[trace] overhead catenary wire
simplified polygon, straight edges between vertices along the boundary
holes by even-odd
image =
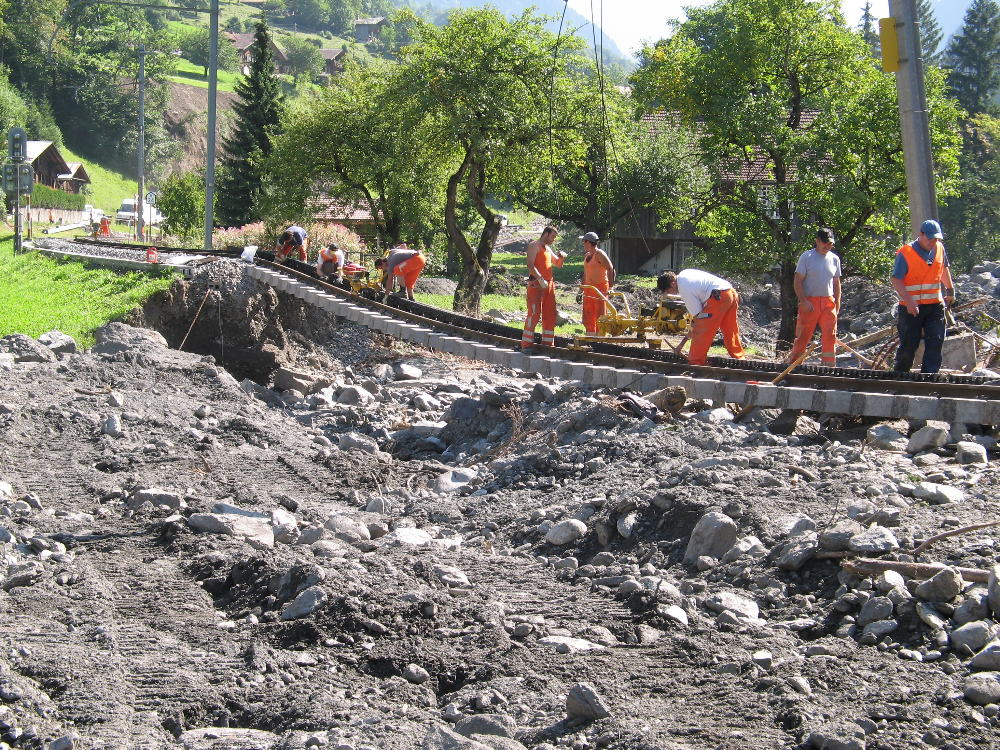
[[[550,183],[556,205],[556,215],[561,214],[560,194],[556,182],[554,158],[553,127],[554,94],[556,67],[558,63],[558,55],[565,18],[568,7],[568,0],[564,0],[564,9],[561,17],[553,54],[549,99],[549,120],[548,125],[550,165]]]
[[[597,71],[602,110],[602,124],[604,137],[602,141],[605,174],[610,182],[610,171],[608,167],[607,152],[607,145],[610,143],[616,171],[629,206],[629,211],[647,253],[652,253],[643,231],[625,179],[622,173],[621,164],[614,141],[614,137],[608,124],[603,47],[603,0],[600,0],[600,16],[602,32],[599,50],[596,35],[596,27],[594,13],[593,0],[591,0],[591,18],[592,36],[594,40],[594,48],[595,64]],[[613,229],[611,222],[611,201],[609,196],[606,205],[608,213],[609,234]]]

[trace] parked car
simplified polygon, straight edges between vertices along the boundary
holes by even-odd
[[[116,220],[131,226],[137,221],[138,215],[136,209],[136,201],[132,198],[127,198],[122,201],[121,207],[116,213]],[[145,225],[156,225],[161,223],[163,219],[162,214],[153,206],[143,204],[143,217]]]
[[[101,221],[105,216],[103,209],[97,208],[89,204],[86,204],[84,210],[85,221],[88,221],[92,227],[99,225]]]

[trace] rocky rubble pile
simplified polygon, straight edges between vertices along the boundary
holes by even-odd
[[[736,424],[727,404],[681,401],[654,419],[636,417],[619,393],[378,343],[351,362],[304,356],[275,368],[265,384],[234,378],[212,358],[176,352],[155,332],[114,324],[99,330],[93,351],[75,352],[18,335],[0,341],[0,527],[4,548],[0,630],[10,658],[0,664],[0,700],[14,718],[2,740],[17,747],[114,747],[411,748],[665,748],[743,744],[780,748],[989,747],[1000,723],[1000,558],[991,528],[966,528],[996,517],[995,437],[980,425],[872,424],[865,439],[827,434],[808,416],[791,420],[791,434],[779,434],[771,413]],[[368,334],[350,324],[337,324],[345,340],[360,341]]]

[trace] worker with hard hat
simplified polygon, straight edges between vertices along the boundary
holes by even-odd
[[[917,240],[898,248],[890,281],[899,297],[898,320],[899,347],[897,351],[894,370],[898,372],[910,372],[922,337],[924,342],[924,351],[921,363],[921,373],[937,373],[941,368],[942,348],[946,332],[945,301],[949,304],[954,301],[954,284],[950,273],[948,256],[942,240],[943,234],[940,224],[934,220],[925,220],[921,226]]]

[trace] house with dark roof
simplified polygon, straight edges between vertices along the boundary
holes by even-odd
[[[378,36],[382,28],[389,24],[389,20],[385,17],[374,17],[370,18],[363,18],[355,20],[355,41],[366,44],[375,40]]]
[[[28,141],[26,153],[27,159],[34,169],[35,175],[35,183],[55,189],[59,189],[62,176],[71,173],[70,167],[63,157],[54,143],[50,141]]]
[[[83,163],[79,162],[67,162],[69,169],[67,173],[59,175],[58,179],[60,187],[67,192],[78,194],[80,193],[84,185],[92,183],[84,167]]]
[[[374,219],[367,205],[362,203],[346,204],[324,196],[317,196],[308,203],[308,208],[314,220],[341,224],[351,229],[370,245],[376,246],[378,237],[378,233]]]
[[[342,49],[324,49],[320,50],[324,63],[322,75],[332,76],[341,73],[344,68],[343,62],[346,50]]]
[[[241,33],[225,32],[226,37],[230,40],[239,53],[242,61],[242,71],[245,76],[249,73],[249,66],[253,62],[252,47],[255,35],[251,33]],[[283,50],[275,44],[272,39],[270,44],[275,63],[275,74],[290,74],[291,70],[287,57]]]

